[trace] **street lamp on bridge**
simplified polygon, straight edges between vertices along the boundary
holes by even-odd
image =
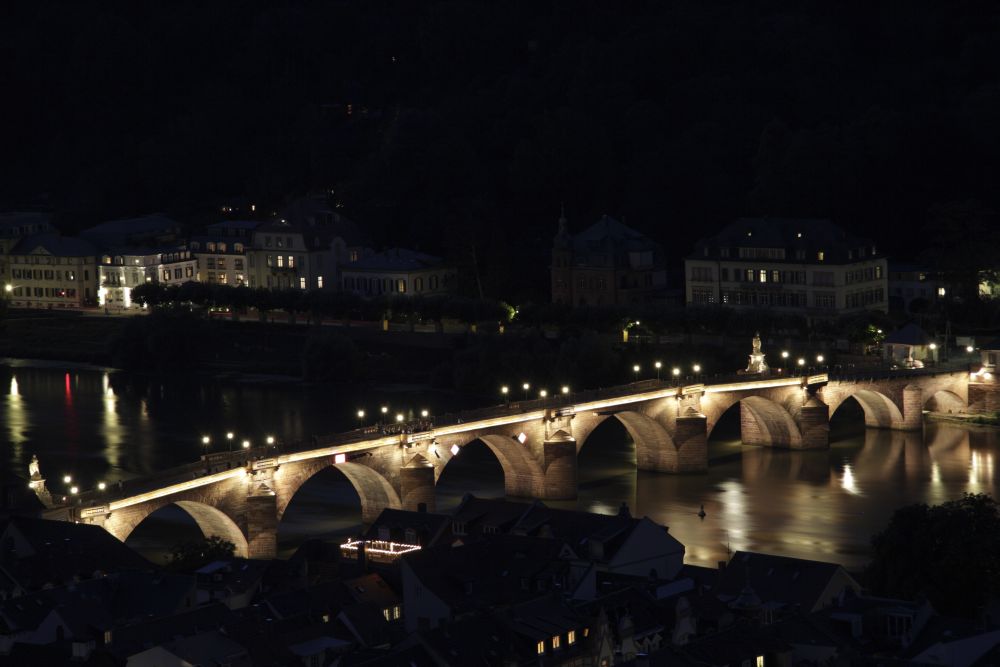
[[[659,361],[655,361],[654,366],[656,370],[657,376],[657,380],[660,380],[660,375],[662,367],[662,363]]]
[[[639,373],[641,369],[639,365],[637,363],[635,366],[634,364],[632,369],[634,373],[635,377],[635,381],[638,382],[639,377]]]
[[[530,383],[526,382],[522,383],[522,388],[524,392],[524,399],[527,400],[528,396],[528,392],[530,389]]]

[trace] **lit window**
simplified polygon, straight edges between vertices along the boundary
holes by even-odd
[[[104,644],[107,645],[111,644],[112,640],[112,632],[111,630],[108,630],[104,631]]]
[[[764,667],[765,662],[764,660],[764,656],[757,656],[755,660],[755,667]]]
[[[567,644],[571,646],[576,643],[576,630],[569,630],[567,637]]]
[[[396,605],[393,609],[393,618],[394,620],[398,620],[401,616],[401,614],[402,610],[400,605]]]
[[[391,609],[387,608],[385,608],[381,611],[383,611],[383,615],[386,621],[392,620],[391,619]]]
[[[282,255],[278,255],[277,258],[277,267],[279,268],[283,268],[284,266],[284,261],[285,257]]]
[[[818,251],[817,256],[818,261],[824,261],[824,257],[825,257],[824,251],[820,250],[822,251]]]
[[[946,294],[946,288],[944,287],[940,287],[937,289],[937,293],[939,297],[944,297]]]
[[[305,288],[306,290],[306,278],[304,277],[300,277],[299,280],[299,288],[304,290]]]
[[[539,641],[536,646],[537,654],[541,655],[545,653],[545,642],[543,641]]]
[[[294,256],[289,255],[291,256],[288,256],[288,267],[290,268],[294,268],[295,266],[295,260]]]
[[[321,289],[323,288],[323,276],[317,276],[317,287]]]
[[[558,635],[552,637],[552,643],[553,649],[559,649],[561,646],[561,637]]]
[[[398,279],[397,282],[397,291],[400,293],[406,293],[406,279]]]
[[[763,269],[759,271],[759,276],[761,284],[762,283],[767,283],[768,281],[768,271]]]

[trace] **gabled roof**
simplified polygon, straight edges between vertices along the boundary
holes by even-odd
[[[57,585],[79,578],[89,578],[96,572],[112,572],[122,570],[150,571],[158,569],[101,527],[93,525],[31,518],[18,516],[0,523],[0,538],[11,536],[16,550],[13,558],[4,558],[2,568],[26,590],[36,590],[47,584]]]
[[[854,582],[840,564],[750,552],[739,551],[734,554],[729,563],[721,572],[715,592],[719,599],[728,602],[736,599],[748,584],[764,604],[777,603],[791,607],[798,606],[805,613],[826,602],[821,598],[835,576],[843,575],[850,584]]]
[[[482,608],[491,605],[512,603],[537,595],[536,581],[553,582],[557,577],[557,567],[568,567],[569,563],[558,559],[564,543],[556,540],[497,534],[483,540],[460,546],[443,545],[410,553],[400,559],[403,568],[409,568],[425,587],[456,611]]]
[[[927,345],[934,341],[924,330],[914,323],[908,323],[901,328],[888,335],[883,342],[889,344],[914,345]]]
[[[869,239],[853,235],[828,219],[802,218],[740,218],[727,225],[716,235],[699,240],[689,259],[702,259],[706,256],[704,250],[709,249],[708,257],[717,258],[719,248],[778,248],[788,250],[804,250],[806,254],[805,260],[786,255],[785,261],[812,263],[818,261],[817,252],[824,251],[824,264],[834,264],[873,258],[878,255],[871,253],[873,242]],[[867,250],[864,258],[857,257],[856,251],[862,248]],[[739,259],[739,252],[732,252],[729,259]],[[853,259],[849,257],[849,252],[854,252]]]
[[[414,532],[417,544],[421,546],[431,546],[445,533],[452,522],[452,517],[448,515],[425,512],[401,510],[385,508],[365,534],[365,539],[379,539],[380,529],[385,529],[389,531],[390,540],[397,542],[407,542],[407,529]]]
[[[46,233],[32,236],[20,240],[11,250],[10,255],[45,254],[62,257],[95,257],[98,253],[96,247],[84,239],[73,237],[64,237],[55,233]]]
[[[343,266],[345,271],[412,271],[430,269],[438,267],[442,262],[441,258],[416,251],[402,248],[392,248],[382,252],[370,254],[362,257],[357,261]]]

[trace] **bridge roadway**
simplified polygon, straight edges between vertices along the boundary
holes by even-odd
[[[843,401],[852,397],[862,406],[869,427],[913,430],[922,428],[922,410],[967,410],[984,403],[983,395],[997,396],[997,384],[979,381],[964,368],[882,371],[830,376],[824,374],[759,378],[743,375],[713,378],[710,384],[650,380],[609,388],[518,402],[401,424],[364,428],[280,448],[264,447],[205,455],[200,461],[50,503],[50,517],[99,524],[123,540],[151,513],[170,503],[188,512],[206,535],[219,535],[235,543],[238,554],[268,558],[276,552],[277,525],[300,485],[324,468],[334,464],[351,481],[361,500],[363,521],[370,522],[386,507],[434,510],[434,486],[447,463],[472,441],[480,440],[492,450],[504,470],[506,495],[547,499],[574,498],[577,491],[577,453],[593,430],[608,417],[618,418],[635,442],[638,469],[677,473],[699,472],[707,470],[707,440],[714,426],[727,410],[739,403],[742,439],[746,444],[803,449],[828,447],[829,419]]]

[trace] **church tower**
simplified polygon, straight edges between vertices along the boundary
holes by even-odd
[[[551,270],[552,303],[571,305],[573,304],[572,284],[573,240],[568,231],[568,222],[565,215],[565,209],[563,205],[558,222],[558,230],[553,243]]]

